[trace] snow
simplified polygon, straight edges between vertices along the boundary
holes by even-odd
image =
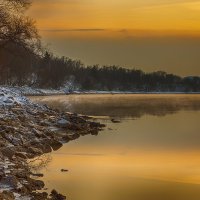
[[[31,200],[31,197],[27,196],[21,196],[21,195],[17,193],[13,193],[15,198],[15,200]]]
[[[57,95],[61,94],[65,94],[64,90],[62,89],[58,90],[52,89],[45,89],[37,88],[33,88],[26,86],[18,87],[7,86],[3,87],[13,92],[20,94],[29,96],[34,95],[46,95],[59,94]]]
[[[27,98],[23,96],[19,93],[15,91],[2,87],[0,87],[0,106],[11,106],[15,104],[19,104],[23,105],[24,104],[30,103],[30,102]]]
[[[21,104],[27,104],[27,103],[31,104],[31,102],[25,97],[22,95],[29,96],[41,96],[56,95],[75,94],[184,94],[184,92],[166,92],[156,91],[152,92],[138,91],[104,91],[90,90],[86,91],[80,90],[72,90],[71,92],[66,88],[62,88],[57,90],[55,89],[49,89],[33,88],[25,86],[21,87],[15,87],[7,86],[1,87],[0,85],[0,106],[5,105],[12,105],[16,103]],[[197,92],[190,92],[190,94],[200,94]]]
[[[9,191],[13,189],[13,188],[8,185],[4,184],[1,184],[0,182],[0,193],[5,191]]]

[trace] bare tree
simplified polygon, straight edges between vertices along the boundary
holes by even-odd
[[[32,51],[36,51],[39,49],[40,45],[40,39],[36,28],[33,20],[25,15],[25,11],[27,10],[31,3],[29,0],[0,0],[0,49],[2,48],[6,48],[10,45],[20,46]]]

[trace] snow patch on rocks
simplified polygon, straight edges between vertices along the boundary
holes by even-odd
[[[65,94],[64,89],[46,89],[36,88],[25,86],[20,87],[16,86],[15,87],[13,86],[4,86],[4,88],[8,89],[8,90],[22,95],[31,96],[35,96],[39,95],[37,96],[50,95],[61,95]]]
[[[0,106],[10,106],[19,104],[22,105],[26,104],[30,104],[30,102],[26,97],[22,96],[21,95],[20,93],[12,91],[12,90],[5,88],[0,87]]]

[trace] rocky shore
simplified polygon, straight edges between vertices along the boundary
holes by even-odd
[[[54,189],[50,195],[45,192],[40,192],[40,190],[44,188],[44,183],[40,180],[34,179],[30,168],[27,162],[28,159],[35,158],[46,153],[57,150],[65,143],[78,138],[87,134],[92,134],[96,135],[105,126],[97,122],[89,121],[87,116],[82,116],[70,113],[62,113],[56,110],[54,110],[44,105],[39,105],[32,102],[19,94],[4,88],[0,88],[0,200],[14,200],[12,199],[20,200],[44,200],[48,199],[55,200],[61,200],[67,198],[55,191]]]

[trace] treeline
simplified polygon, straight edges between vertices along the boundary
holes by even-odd
[[[140,70],[132,69],[127,69],[116,66],[100,66],[96,65],[92,66],[86,66],[79,61],[64,57],[56,57],[51,53],[42,49],[40,42],[40,39],[33,21],[29,17],[25,16],[25,11],[30,5],[29,0],[0,0],[0,84],[3,85],[40,87],[41,88],[57,88],[64,87],[70,90],[103,90],[134,91],[143,91],[147,92],[156,91],[169,91],[192,92],[200,92],[200,77],[187,77],[183,78],[172,74],[168,74],[162,71],[150,73],[146,73]]]
[[[170,91],[193,92],[200,92],[200,77],[187,77],[183,78],[175,75],[160,71],[150,73],[146,73],[141,70],[132,69],[128,69],[116,66],[100,66],[96,65],[92,66],[85,66],[79,61],[64,57],[56,57],[47,52],[42,57],[31,53],[22,51],[20,55],[19,49],[17,55],[4,52],[4,68],[1,68],[0,75],[0,84],[13,85],[21,86],[25,85],[33,87],[48,88],[56,88],[65,87],[71,90],[103,90],[134,91],[143,91],[147,92],[158,91]]]

